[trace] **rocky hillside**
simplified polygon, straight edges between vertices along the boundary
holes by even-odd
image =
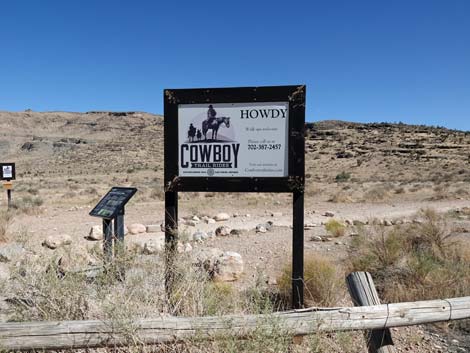
[[[17,161],[18,176],[64,176],[98,174],[129,173],[148,170],[157,173],[156,177],[161,178],[163,170],[163,120],[161,116],[137,112],[97,112],[79,113],[26,111],[22,112],[0,112],[0,152],[3,160]],[[306,158],[307,178],[314,183],[333,183],[337,181],[376,182],[430,182],[439,184],[445,182],[470,182],[470,132],[466,132],[434,127],[382,123],[365,124],[336,121],[323,121],[307,124]]]

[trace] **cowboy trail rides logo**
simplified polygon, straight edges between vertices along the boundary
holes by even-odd
[[[234,169],[238,168],[238,159],[240,144],[235,142],[229,137],[231,132],[230,117],[224,116],[218,116],[213,106],[209,105],[207,111],[206,118],[201,121],[197,119],[189,124],[186,143],[180,144],[180,167],[184,169],[206,169],[206,173],[210,176],[215,175],[215,169]],[[225,132],[221,132],[219,135],[219,130],[228,130]]]

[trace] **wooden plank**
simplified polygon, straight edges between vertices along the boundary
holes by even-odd
[[[0,328],[0,349],[8,350],[39,350],[70,349],[131,345],[134,341],[143,344],[173,343],[192,338],[211,340],[225,336],[246,337],[258,329],[273,330],[274,326],[293,336],[310,334],[323,331],[370,330],[462,319],[470,318],[470,297],[449,299],[356,307],[332,308],[313,308],[282,312],[266,315],[230,315],[218,317],[167,317],[135,320],[124,323],[110,322],[94,320],[80,321],[1,323]]]
[[[351,297],[355,306],[361,306],[378,305],[380,304],[380,300],[371,276],[369,272],[354,272],[347,276],[346,280]],[[391,334],[390,329],[385,329],[373,330],[364,332],[365,337],[369,353],[395,353],[394,345]]]

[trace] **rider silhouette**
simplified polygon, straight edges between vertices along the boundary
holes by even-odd
[[[208,122],[208,126],[212,125],[213,122],[216,118],[216,114],[217,114],[212,105],[209,105],[209,108],[207,112],[207,117],[206,121]]]

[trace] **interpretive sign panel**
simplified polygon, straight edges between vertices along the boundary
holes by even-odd
[[[1,178],[0,180],[15,180],[15,173],[16,175],[15,167],[15,163],[0,163],[0,168]]]
[[[89,214],[92,216],[99,217],[107,219],[111,219],[115,218],[124,207],[126,203],[130,200],[137,190],[136,188],[120,187],[113,187],[98,203]]]
[[[220,88],[210,89],[187,89],[165,90],[165,191],[248,191],[291,192],[304,187],[304,134],[305,112],[305,86],[276,86],[271,87]]]

